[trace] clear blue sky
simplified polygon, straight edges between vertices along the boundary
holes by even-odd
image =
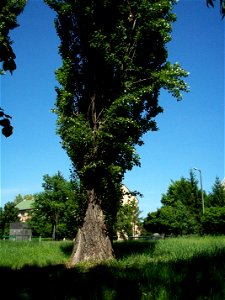
[[[142,168],[135,168],[125,175],[124,182],[129,189],[140,191],[144,196],[139,203],[140,208],[144,217],[161,206],[161,195],[166,192],[171,180],[178,180],[181,176],[188,177],[190,169],[194,167],[201,169],[203,177],[203,186],[206,191],[210,191],[217,175],[222,180],[224,176],[224,23],[219,15],[218,0],[215,9],[208,9],[205,4],[205,0],[197,0],[193,1],[181,0],[175,8],[177,19],[173,26],[173,40],[168,45],[169,57],[172,62],[178,61],[190,74],[188,81],[191,90],[190,94],[185,94],[182,101],[178,102],[162,90],[160,102],[165,112],[156,118],[159,128],[158,132],[150,132],[144,136],[145,145],[137,149],[141,159]],[[44,174],[54,175],[59,169],[68,180],[71,164],[60,144],[60,139],[55,133],[56,116],[51,111],[54,105],[56,96],[54,88],[57,84],[54,72],[62,63],[58,54],[59,41],[56,35],[53,21],[54,13],[41,1],[30,0],[24,12],[19,18],[20,27],[14,30],[11,35],[14,42],[14,49],[17,56],[17,69],[12,76],[8,74],[2,78],[0,87],[1,105],[7,113],[13,116],[14,135],[9,138],[1,137],[1,206],[9,201],[13,201],[16,195],[40,192]],[[195,175],[199,180],[199,172]]]

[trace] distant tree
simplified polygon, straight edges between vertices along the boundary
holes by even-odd
[[[19,221],[19,217],[18,216],[19,210],[15,207],[15,203],[11,202],[9,202],[5,204],[3,210],[1,207],[0,214],[0,230],[1,236],[4,235],[9,235],[9,231],[10,223]]]
[[[78,175],[87,194],[87,201],[86,214],[77,236],[71,258],[71,265],[84,260],[100,260],[112,258],[113,252],[110,238],[121,195],[120,190],[123,177],[127,170],[131,170],[133,166],[140,165],[139,158],[135,151],[135,146],[144,144],[141,139],[146,132],[157,129],[155,117],[164,110],[158,105],[158,99],[161,87],[172,93],[177,99],[181,99],[181,91],[187,91],[187,86],[181,77],[188,75],[178,64],[172,65],[167,59],[167,52],[166,43],[171,40],[171,25],[175,20],[175,16],[172,12],[173,4],[177,1],[161,0],[151,1],[147,0],[135,1],[110,0],[104,1],[80,0],[74,1],[66,0],[62,1],[44,0],[57,14],[55,23],[58,35],[61,41],[60,50],[64,65],[57,71],[57,78],[60,85],[57,89],[57,99],[55,112],[58,116],[58,132],[63,140],[63,145],[72,161],[75,171]]]
[[[20,194],[18,194],[13,201],[14,204],[16,205],[24,200],[23,196]]]
[[[72,182],[68,181],[64,178],[60,172],[52,176],[46,175],[43,176],[43,185],[44,191],[33,196],[35,201],[34,200],[33,208],[31,214],[31,218],[29,222],[34,229],[35,233],[43,236],[47,236],[52,235],[53,239],[66,237],[73,238],[76,233],[79,220],[79,203],[78,203],[80,195],[79,186]],[[73,229],[71,225],[71,224],[73,224]]]
[[[132,200],[128,202],[130,203],[121,204],[118,210],[117,215],[116,222],[114,226],[114,230],[115,234],[125,238],[130,236],[134,236],[135,235],[138,228],[140,229],[141,222],[140,213],[141,213],[135,200]]]
[[[144,218],[143,223],[143,227],[145,231],[146,234],[153,233],[165,232],[164,231],[160,229],[162,228],[158,226],[159,214],[159,209],[156,210],[158,211],[153,212],[149,212],[146,218]]]
[[[168,235],[179,235],[195,233],[199,230],[197,221],[186,207],[181,201],[177,201],[174,206],[164,206],[156,211],[148,214],[144,221],[143,225],[145,230],[150,233],[154,233],[155,232]]]
[[[224,205],[223,207],[216,206],[218,207],[210,207],[205,209],[205,213],[204,214],[201,218],[203,233],[208,234],[225,234],[225,209]]]
[[[166,193],[162,195],[161,204],[162,202],[162,207],[155,212],[148,215],[144,222],[144,228],[149,231],[156,230],[156,229],[161,233],[180,235],[201,232],[201,223],[200,221],[202,213],[202,207],[201,192],[198,186],[198,182],[195,177],[195,176],[191,169],[190,173],[190,177],[188,178],[181,177],[181,179],[176,181],[172,181],[168,188]],[[204,191],[205,199],[207,194]]]
[[[9,35],[10,30],[14,29],[18,26],[17,21],[17,17],[23,10],[27,0],[1,0],[0,7],[0,63],[2,63],[2,68],[0,68],[0,75],[4,75],[4,72],[9,71],[12,75],[12,72],[16,69],[16,65],[15,60],[16,56],[12,48],[12,42]],[[13,129],[10,122],[11,117],[3,112],[5,111],[0,107],[0,126],[2,126],[2,133],[5,137],[9,137],[12,133]]]
[[[213,185],[212,190],[207,197],[205,214],[201,217],[202,229],[203,227],[203,233],[208,234],[225,234],[225,191],[224,187],[221,183],[219,177],[216,177],[215,181]]]
[[[162,197],[161,201],[163,205],[168,206],[166,205],[175,206],[178,201],[180,201],[184,206],[188,208],[189,211],[197,217],[201,214],[202,210],[201,192],[199,188],[198,187],[198,183],[192,170],[191,169],[190,174],[188,179],[183,177],[182,176],[180,180],[175,181],[171,181],[171,183],[169,187],[168,188],[167,193],[162,195]]]
[[[18,194],[13,201],[14,204],[15,202],[15,206],[16,205],[21,202],[25,200],[27,201],[35,199],[33,198],[35,197],[31,194],[28,194],[24,195]]]
[[[4,208],[0,207],[0,237],[1,239],[4,234],[4,226],[5,228],[4,223],[4,214],[3,209]]]
[[[209,193],[208,197],[207,206],[210,207],[217,207],[215,206],[224,207],[225,205],[225,189],[223,185],[221,183],[221,179],[220,181],[219,177],[216,177],[214,184],[212,188],[212,192]]]

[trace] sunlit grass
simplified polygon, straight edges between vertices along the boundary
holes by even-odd
[[[54,241],[49,242],[17,241],[0,241],[0,266],[9,267],[16,269],[22,268],[25,265],[34,265],[42,267],[43,266],[65,263],[68,259],[68,254],[63,251],[63,247],[65,247],[68,245],[68,242],[63,242],[63,244],[58,242],[52,242]]]
[[[114,246],[116,259],[99,264],[81,264],[71,269],[66,269],[64,263],[69,259],[72,249],[73,242],[26,242],[0,241],[0,275],[3,279],[2,286],[9,281],[15,288],[7,291],[7,299],[43,299],[41,285],[45,291],[45,299],[75,299],[119,300],[127,299],[142,300],[155,300],[204,299],[220,300],[225,299],[225,237],[190,237],[186,238],[172,238],[155,241],[151,240],[147,241],[116,242]]]

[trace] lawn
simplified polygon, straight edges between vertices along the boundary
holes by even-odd
[[[96,265],[87,265],[83,264],[71,269],[65,268],[65,263],[68,259],[72,250],[72,242],[32,242],[0,241],[0,264],[1,294],[0,299],[48,299],[81,300],[85,299],[107,300],[148,299],[167,300],[186,299],[190,300],[199,299],[216,299],[221,300],[225,299],[225,237],[190,237],[188,238],[172,238],[155,241],[118,242],[114,244],[116,259],[112,261]]]

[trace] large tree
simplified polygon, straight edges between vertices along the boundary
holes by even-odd
[[[9,35],[10,31],[18,26],[17,20],[17,16],[22,12],[26,3],[26,0],[1,0],[0,5],[0,63],[2,63],[2,67],[0,67],[0,75],[4,75],[7,70],[11,73],[16,69],[16,65],[15,60],[16,56],[13,50],[12,45],[12,41]],[[5,111],[0,107],[0,126],[2,126],[2,134],[7,137],[11,135],[13,130],[10,121],[11,117],[3,112]]]
[[[141,138],[145,132],[157,130],[155,117],[163,111],[158,102],[161,87],[167,90],[177,99],[181,99],[181,91],[187,91],[187,86],[181,77],[188,75],[177,63],[173,65],[167,60],[167,52],[166,45],[171,39],[172,24],[176,19],[172,11],[175,1],[163,0],[134,0],[130,1],[114,0],[95,1],[89,0],[66,0],[62,1],[46,0],[50,7],[54,9],[57,14],[55,24],[61,43],[59,50],[63,60],[63,65],[57,72],[57,77],[60,85],[57,89],[57,99],[55,111],[58,116],[58,132],[62,139],[62,143],[73,163],[74,171],[78,175],[87,195],[86,210],[83,222],[78,232],[71,258],[70,265],[83,261],[92,260],[99,261],[112,258],[113,254],[110,236],[121,197],[121,182],[126,171],[131,170],[134,165],[140,165],[139,158],[135,150],[135,146],[144,144]]]

